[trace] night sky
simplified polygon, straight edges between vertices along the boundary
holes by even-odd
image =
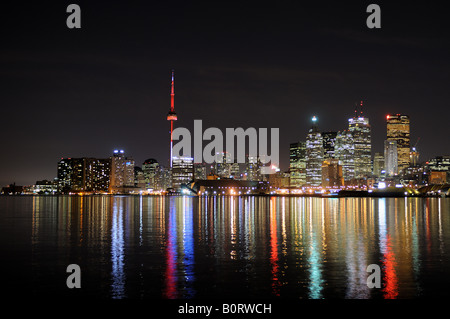
[[[438,155],[450,154],[449,130],[450,120],[450,30],[445,2],[377,1],[291,1],[248,2],[220,1],[197,2],[149,1],[35,1],[2,8],[0,20],[1,36],[0,59],[0,133],[1,137],[0,187],[8,184],[29,185],[36,181],[56,178],[57,162],[63,157],[110,157],[114,148],[121,148],[141,166],[146,158],[156,158],[163,166],[168,164],[169,124],[165,118],[170,106],[170,69],[175,68],[175,108],[179,119],[175,125],[192,129],[194,119],[203,119],[203,127],[280,128],[280,157],[282,170],[288,169],[290,143],[305,140],[312,115],[318,116],[320,131],[335,131],[347,128],[349,117],[353,116],[355,102],[364,100],[364,111],[372,126],[372,152],[382,152],[386,131],[385,117],[389,113],[403,113],[411,116],[411,145],[421,138],[417,146],[423,161]],[[381,29],[368,29],[366,8],[371,2],[381,6]],[[81,29],[68,29],[66,8],[72,2],[81,6]]]

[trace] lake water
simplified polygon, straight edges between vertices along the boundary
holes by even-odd
[[[127,298],[139,299],[156,298],[227,298],[231,297],[328,299],[333,298],[366,299],[440,297],[449,297],[450,269],[450,198],[331,198],[281,197],[175,197],[103,196],[0,196],[0,240],[3,287],[12,294],[47,298],[66,297],[114,299]],[[78,264],[81,270],[81,289],[69,289],[66,285],[67,274],[66,269],[69,264]],[[369,264],[379,265],[381,272],[381,288],[369,288],[367,284],[369,273],[366,269]]]

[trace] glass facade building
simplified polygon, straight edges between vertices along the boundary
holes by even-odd
[[[397,114],[393,115],[387,115],[386,119],[387,121],[387,141],[395,141],[397,146],[398,173],[399,173],[406,168],[409,167],[410,161],[410,119],[408,115]]]

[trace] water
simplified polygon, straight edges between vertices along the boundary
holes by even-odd
[[[0,200],[0,252],[2,268],[2,289],[12,294],[46,298],[67,297],[114,299],[129,298],[137,299],[208,298],[225,298],[230,297],[327,299],[332,298],[364,299],[440,297],[449,297],[450,269],[450,199],[436,198],[338,198],[330,199],[295,197],[209,197],[69,196],[2,196]],[[66,269],[69,264],[78,264],[81,269],[81,289],[69,289],[66,285],[67,274]],[[382,288],[368,288],[366,267],[371,264],[380,265]]]

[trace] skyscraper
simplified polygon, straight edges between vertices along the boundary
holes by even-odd
[[[307,185],[312,186],[320,186],[322,181],[322,166],[324,150],[323,149],[323,141],[322,136],[317,125],[317,118],[314,116],[312,119],[312,126],[309,131],[306,140],[306,181]]]
[[[231,174],[231,169],[232,165],[231,160],[231,153],[227,152],[217,152],[215,158],[214,168],[215,172],[219,177],[224,178],[230,178]]]
[[[262,180],[261,171],[261,162],[258,156],[248,155],[246,157],[246,168],[245,166],[246,179],[250,181],[260,181]]]
[[[324,153],[324,159],[334,159],[335,157],[335,144],[336,142],[337,132],[322,132],[323,143]]]
[[[306,184],[306,142],[299,142],[295,143],[290,143],[290,165],[289,169],[290,173],[290,186],[295,187],[300,187]]]
[[[397,141],[392,141],[386,140],[384,143],[384,147],[385,167],[386,175],[389,176],[394,176],[398,174],[398,164],[397,153],[398,155],[397,146]]]
[[[110,159],[111,161],[110,180],[109,191],[113,193],[118,193],[122,192],[124,187],[134,187],[134,169],[135,163],[133,159],[124,156],[124,151],[115,149]]]
[[[348,182],[355,178],[354,157],[354,150],[353,135],[347,130],[337,132],[335,147],[335,157],[339,160],[339,164],[342,166],[343,174],[344,181]]]
[[[157,188],[158,190],[158,176],[159,164],[157,160],[152,158],[148,158],[150,159],[145,160],[142,166],[142,169],[146,185],[147,188],[156,190]]]
[[[356,179],[366,178],[370,176],[372,172],[372,168],[371,161],[372,158],[371,153],[371,127],[369,123],[369,119],[363,116],[362,110],[358,113],[355,109],[355,116],[349,119],[349,132],[352,134],[354,146],[354,173]],[[362,108],[363,102],[361,100],[360,105],[361,110]]]
[[[397,152],[398,168],[398,173],[409,166],[410,160],[410,119],[408,115],[398,114],[393,115],[387,115],[387,141],[396,141]]]

